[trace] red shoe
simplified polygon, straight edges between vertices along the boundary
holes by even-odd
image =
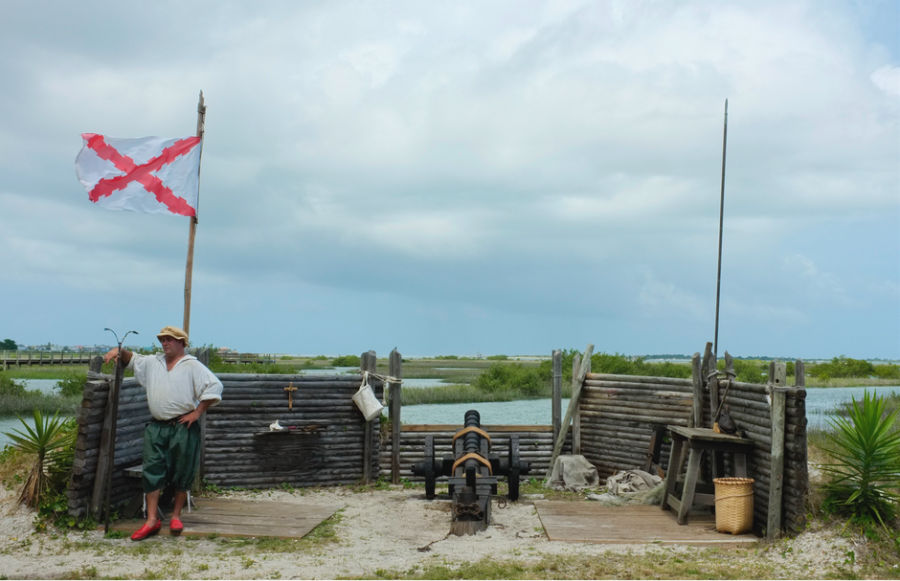
[[[154,526],[149,526],[145,524],[131,535],[131,541],[138,541],[143,540],[148,537],[157,534],[160,530],[163,523],[159,519]]]
[[[171,535],[177,535],[181,534],[184,528],[183,524],[181,520],[177,518],[171,518],[169,527]]]

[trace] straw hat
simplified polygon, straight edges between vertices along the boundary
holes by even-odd
[[[161,330],[157,335],[158,340],[159,339],[164,336],[172,337],[172,338],[183,341],[186,347],[188,344],[188,335],[181,329],[177,327],[171,326],[164,326]]]

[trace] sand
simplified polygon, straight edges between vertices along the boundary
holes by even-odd
[[[285,541],[268,545],[243,539],[170,537],[167,533],[136,543],[127,538],[105,538],[102,530],[34,532],[35,512],[15,504],[16,491],[0,490],[0,574],[6,578],[172,578],[243,579],[365,577],[379,571],[401,574],[431,565],[458,565],[499,556],[527,564],[549,556],[588,556],[600,558],[611,553],[639,555],[652,552],[665,559],[678,554],[684,559],[722,559],[722,550],[707,558],[708,550],[682,546],[634,545],[606,545],[548,541],[536,511],[528,497],[517,503],[494,503],[492,525],[485,531],[468,536],[449,535],[449,501],[426,501],[421,489],[394,489],[358,492],[347,487],[299,491],[277,491],[230,493],[235,496],[288,504],[310,503],[340,506],[335,542]],[[853,568],[846,563],[848,552],[854,550],[853,542],[828,530],[812,531],[774,545],[764,543],[755,548],[730,550],[729,559],[747,559],[748,566],[761,558],[775,561],[783,578],[820,578]]]

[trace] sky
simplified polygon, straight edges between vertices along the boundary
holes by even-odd
[[[200,90],[207,104],[189,324],[192,344],[266,353],[332,355],[398,351],[405,356],[549,355],[554,348],[634,355],[699,353],[715,339],[719,222],[726,98],[728,111],[717,351],[738,356],[900,358],[900,3],[889,0],[759,1],[349,1],[65,2],[3,0],[0,22],[0,336],[24,344],[87,345],[116,343],[112,333],[139,332],[125,343],[150,346],[162,325],[182,326],[189,219],[181,216],[110,211],[91,204],[73,169],[85,131],[121,138],[194,136]]]

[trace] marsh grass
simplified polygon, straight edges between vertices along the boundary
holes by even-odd
[[[67,395],[51,394],[44,393],[38,390],[27,390],[23,384],[10,377],[5,373],[0,373],[0,415],[30,414],[35,410],[45,413],[51,413],[58,410],[62,415],[74,415],[81,402],[81,393]]]

